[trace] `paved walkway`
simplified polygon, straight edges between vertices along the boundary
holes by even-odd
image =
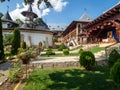
[[[0,80],[0,85],[6,80],[7,80],[9,72],[9,70],[12,66],[11,62],[9,60],[8,62],[1,64],[0,65],[0,75],[1,73],[0,77],[1,75]]]

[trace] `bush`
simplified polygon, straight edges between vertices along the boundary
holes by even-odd
[[[19,29],[15,28],[13,32],[12,39],[12,44],[11,53],[14,55],[18,53],[18,48],[20,48],[20,33]]]
[[[63,42],[58,48],[58,51],[63,51],[61,50],[66,49],[69,48],[65,46]]]
[[[85,67],[85,69],[90,70],[92,67],[93,66],[95,65],[95,58],[93,53],[89,51],[83,51],[80,56],[79,63],[80,61],[81,66]]]
[[[80,56],[81,54],[84,50],[81,48],[80,47],[79,54]]]
[[[14,82],[18,81],[19,74],[21,73],[21,64],[19,63],[14,63],[14,67],[10,69],[9,68],[9,73],[8,77],[10,81],[10,82]]]
[[[114,51],[113,49],[109,55],[108,61],[109,67],[112,67],[114,64],[118,59],[119,57],[120,59],[120,56],[118,52],[114,49]]]
[[[26,49],[26,42],[22,41],[21,46],[21,48]]]
[[[55,55],[55,51],[54,53],[51,48],[48,48],[46,52],[46,55],[49,55],[47,56],[51,55]]]
[[[117,85],[120,90],[120,59],[118,59],[118,61],[112,66],[114,67],[111,67],[110,71],[110,75],[113,80]]]
[[[63,52],[64,55],[69,55],[69,49],[64,49]]]

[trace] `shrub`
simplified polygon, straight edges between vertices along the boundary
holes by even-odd
[[[55,55],[55,51],[54,53],[51,48],[48,48],[46,52],[46,55],[49,55],[47,56],[51,55]]]
[[[81,48],[80,47],[79,54],[80,56],[81,54],[84,50]]]
[[[61,50],[66,49],[69,48],[65,46],[63,42],[58,48],[58,51],[63,51]]]
[[[11,52],[13,55],[17,54],[18,50],[19,47],[20,49],[20,33],[19,29],[15,28],[13,32],[12,39],[12,45]]]
[[[18,77],[21,72],[21,67],[20,63],[14,63],[14,67],[10,69],[9,68],[9,73],[8,77],[11,83],[12,82],[16,82],[18,79]]]
[[[117,62],[114,62],[116,63],[112,66],[114,67],[111,67],[110,71],[110,75],[113,80],[117,85],[120,90],[120,60],[119,58]]]
[[[69,55],[69,49],[64,49],[63,52],[64,55]]]
[[[85,69],[90,70],[92,67],[93,66],[95,65],[95,58],[93,53],[89,51],[83,51],[80,56],[79,63],[80,61],[81,66],[85,67]]]
[[[118,52],[114,49],[114,51],[113,49],[109,55],[108,61],[109,67],[112,67],[114,64],[118,59],[119,57],[120,59],[120,56]]]
[[[22,41],[21,46],[23,49],[26,49],[26,42]]]

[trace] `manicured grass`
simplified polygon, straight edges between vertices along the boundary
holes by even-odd
[[[60,57],[71,56],[78,56],[80,55],[76,52],[77,53],[71,53],[68,55],[64,55],[63,53],[59,53],[54,55],[50,55],[49,57]],[[96,53],[100,51],[106,49],[103,47],[96,47],[89,50],[90,51],[93,53]],[[41,56],[39,57],[43,58],[48,57],[46,54],[41,54]]]
[[[105,49],[105,47],[96,47],[89,50],[93,53],[96,53],[100,51]]]
[[[34,70],[30,76],[26,84],[23,89],[24,90],[116,90],[116,86],[110,78],[109,75],[109,68],[105,66],[103,67],[98,66],[93,68],[93,71],[86,71],[82,69],[79,68],[75,69],[76,68],[68,69],[63,69],[55,70],[57,69],[47,70]]]

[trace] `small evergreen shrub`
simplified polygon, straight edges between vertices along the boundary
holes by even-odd
[[[63,49],[63,54],[65,55],[69,55],[69,49]]]
[[[26,49],[26,42],[22,41],[21,46],[23,49]]]
[[[12,43],[11,52],[14,56],[15,55],[18,53],[18,48],[20,48],[20,33],[19,29],[15,28],[13,32],[12,39]]]
[[[84,50],[81,48],[80,47],[79,54],[80,56],[81,54]]]
[[[51,55],[55,55],[55,51],[54,53],[51,48],[48,48],[46,52],[46,55],[49,55],[47,56]]]
[[[93,66],[95,65],[95,57],[93,53],[89,51],[83,51],[80,56],[80,57],[79,61],[81,66],[85,67],[86,70],[90,70],[92,67]]]
[[[114,62],[116,63],[112,66],[114,67],[111,67],[110,71],[110,75],[113,80],[117,85],[120,90],[120,60],[119,58],[117,62]]]
[[[108,61],[109,67],[112,67],[114,64],[118,59],[119,57],[120,59],[120,56],[118,52],[114,49],[114,51],[113,49],[109,55]]]
[[[65,46],[63,42],[58,48],[58,51],[63,51],[61,50],[66,49],[69,48]]]

